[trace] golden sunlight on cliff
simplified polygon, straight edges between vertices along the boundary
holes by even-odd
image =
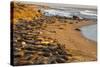
[[[38,7],[34,5],[24,4],[21,3],[21,4],[17,2],[13,3],[12,1],[11,5],[12,9],[11,7],[12,13],[13,22],[16,23],[18,19],[22,19],[29,20],[36,19],[40,17],[42,15],[40,10],[36,8]]]

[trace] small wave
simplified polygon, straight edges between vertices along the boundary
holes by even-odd
[[[80,14],[92,16],[97,16],[96,12],[95,14],[94,11],[84,10],[86,11],[80,11]]]
[[[46,16],[57,16],[55,15],[59,16],[72,17],[70,12],[58,10],[50,9],[42,11],[44,12]]]
[[[82,34],[87,38],[94,41],[97,41],[97,24],[92,25],[86,26],[85,26],[79,29],[83,30],[82,31]]]

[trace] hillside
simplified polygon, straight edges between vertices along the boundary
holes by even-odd
[[[38,7],[34,5],[25,4],[17,2],[13,3],[15,2],[11,2],[11,13],[14,24],[15,23],[19,20],[17,19],[21,19],[30,20],[37,19],[38,18],[42,15],[40,10],[36,8]]]

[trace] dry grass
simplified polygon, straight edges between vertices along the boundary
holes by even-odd
[[[37,10],[37,6],[33,5],[25,4],[20,3],[22,4],[18,3],[14,2],[16,3],[11,2],[12,5],[11,5],[13,12],[11,13],[13,18],[14,19],[12,19],[14,23],[16,23],[18,19],[32,20],[35,19],[39,18],[42,14],[39,10],[38,8]]]

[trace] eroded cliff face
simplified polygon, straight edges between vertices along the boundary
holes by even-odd
[[[33,5],[29,4],[25,4],[17,2],[11,2],[11,13],[12,19],[11,17],[12,22],[16,23],[19,19],[24,19],[28,21],[31,20],[38,19],[41,15],[42,17],[42,14],[39,8],[37,8],[38,6],[31,4]]]

